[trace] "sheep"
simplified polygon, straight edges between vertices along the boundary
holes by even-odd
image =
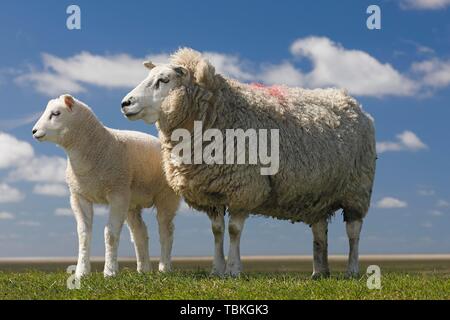
[[[342,209],[350,248],[346,277],[355,277],[359,274],[358,257],[359,238],[363,220],[369,209],[376,164],[375,137],[373,120],[345,90],[333,89],[315,89],[311,90],[281,86],[270,87],[241,83],[216,73],[214,67],[197,51],[187,48],[182,48],[172,55],[169,63],[156,66],[148,61],[143,64],[150,70],[147,78],[122,99],[122,113],[130,120],[143,120],[149,124],[156,123],[162,145],[163,167],[170,185],[193,208],[206,212],[211,220],[215,243],[215,251],[212,274],[238,276],[242,269],[240,257],[240,240],[245,220],[251,214],[309,224],[313,234],[313,279],[329,276],[327,234],[328,222],[338,209]],[[178,160],[176,150],[182,141],[177,140],[178,130],[183,129],[195,137],[193,133],[196,121],[201,121],[204,130],[215,129],[222,133],[230,129],[279,129],[279,168],[275,175],[261,175],[262,164],[199,164]],[[224,212],[229,213],[229,227],[230,246],[226,265],[223,250]],[[203,141],[202,148],[208,143]],[[246,152],[253,146],[248,145]]]
[[[120,233],[126,219],[136,251],[138,272],[146,272],[150,270],[150,266],[147,229],[141,215],[142,208],[156,207],[160,234],[161,254],[159,270],[163,272],[171,269],[171,254],[174,227],[173,221],[181,198],[169,187],[162,170],[160,144],[156,137],[138,132],[114,130],[103,126],[88,106],[67,94],[56,99],[50,100],[44,112],[34,127],[32,132],[35,139],[39,141],[50,141],[62,147],[66,152],[68,159],[66,179],[70,192],[70,203],[76,219],[79,244],[78,260],[75,275],[78,279],[90,273],[90,247],[92,235],[93,204],[106,204],[110,206],[108,221],[104,231],[105,243],[105,254],[104,277],[115,276],[118,272],[118,263],[117,258]]]

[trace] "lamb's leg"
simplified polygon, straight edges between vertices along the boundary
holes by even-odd
[[[214,234],[215,250],[213,264],[211,275],[223,276],[225,272],[225,261],[223,243],[224,245],[224,229],[225,227],[224,214],[220,212],[212,212],[207,214],[211,221],[213,236]]]
[[[350,222],[346,222],[346,229],[347,235],[349,239],[349,249],[348,266],[346,276],[348,278],[358,277],[359,273],[359,254],[358,250],[359,244],[359,239],[363,221],[361,220],[355,220]]]
[[[75,275],[78,279],[90,273],[90,248],[92,236],[93,209],[93,205],[88,201],[82,197],[78,195],[71,195],[71,206],[75,216],[77,224],[77,229],[79,245],[78,260]]]
[[[105,258],[104,275],[105,277],[114,276],[117,274],[119,269],[117,260],[120,235],[124,221],[126,219],[129,207],[129,195],[125,194],[116,194],[109,197],[110,211],[109,220],[105,228],[104,234],[105,238]]]
[[[242,266],[240,256],[240,240],[245,221],[249,214],[240,213],[236,213],[230,212],[229,226],[228,228],[230,240],[230,245],[225,274],[234,277],[239,276],[242,270]]]
[[[137,271],[141,273],[150,271],[151,267],[150,265],[149,252],[149,239],[146,225],[142,217],[140,208],[135,210],[129,210],[127,218],[127,222],[132,238],[133,243],[134,243],[137,260]]]
[[[173,237],[174,227],[173,220],[175,216],[177,207],[173,203],[168,205],[157,205],[157,218],[159,227],[159,231],[161,251],[159,266],[159,272],[167,272],[171,271],[171,254],[173,242]]]
[[[328,246],[327,239],[328,227],[328,223],[325,219],[312,225],[311,226],[313,234],[313,270],[312,279],[318,279],[322,277],[328,277],[330,273],[329,274],[328,257]]]

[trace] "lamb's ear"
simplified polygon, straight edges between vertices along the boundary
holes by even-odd
[[[65,104],[68,108],[71,112],[75,103],[74,99],[71,95],[67,94],[66,94],[62,96],[63,99]]]
[[[203,59],[201,60],[200,60],[196,67],[195,71],[194,76],[196,80],[199,84],[204,86],[213,85],[215,73],[215,68],[207,60]]]
[[[154,68],[156,66],[150,61],[144,61],[143,64],[146,68],[150,70]]]
[[[189,73],[187,69],[181,66],[174,66],[173,69],[177,74],[178,75],[182,77],[186,76]]]

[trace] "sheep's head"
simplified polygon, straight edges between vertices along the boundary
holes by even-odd
[[[184,48],[179,50],[171,56],[170,63],[156,66],[152,63],[148,61],[144,62],[144,66],[150,70],[146,79],[128,94],[122,101],[122,113],[130,120],[137,120],[141,119],[150,124],[157,122],[160,118],[161,110],[165,100],[169,97],[172,92],[177,91],[183,87],[189,87],[197,85],[204,88],[213,89],[215,85],[215,68],[198,52],[188,48]]]
[[[75,99],[71,96],[66,94],[60,96],[60,97],[49,101],[42,115],[33,128],[32,132],[35,139],[39,141],[50,141],[55,143],[59,143],[63,136],[67,131],[77,112],[76,103]]]
[[[130,120],[137,120],[141,119],[150,124],[154,123],[159,120],[159,116],[163,102],[169,95],[172,90],[184,85],[188,85],[190,80],[190,72],[184,67],[175,65],[167,64],[156,66],[147,60],[143,65],[150,70],[148,76],[134,89],[126,95],[122,102],[122,113]]]

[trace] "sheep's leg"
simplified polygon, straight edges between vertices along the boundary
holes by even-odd
[[[127,218],[127,224],[129,228],[131,234],[135,249],[137,260],[137,271],[141,273],[150,271],[151,267],[150,265],[149,252],[149,239],[146,225],[142,217],[140,208],[135,210],[129,210]]]
[[[209,217],[211,221],[213,236],[214,234],[215,250],[213,264],[211,275],[223,276],[225,272],[225,266],[224,247],[223,249],[224,241],[224,231],[225,227],[224,214],[222,213],[212,212],[214,213],[208,213],[208,217]]]
[[[126,219],[129,207],[129,195],[120,194],[122,195],[116,195],[109,197],[110,211],[109,220],[105,228],[104,234],[105,238],[105,258],[104,275],[105,277],[114,276],[118,273],[119,268],[117,259],[118,257],[118,250],[120,235],[125,219]]]
[[[328,227],[328,223],[325,219],[312,225],[311,226],[313,234],[313,270],[312,279],[318,279],[322,277],[328,277],[330,273],[329,274],[328,257],[328,246],[327,239]]]
[[[93,205],[90,202],[78,195],[72,195],[70,199],[71,201],[71,206],[75,216],[77,224],[77,229],[79,245],[78,252],[78,260],[75,275],[78,279],[90,273],[90,248],[92,236],[93,209]]]
[[[157,206],[157,218],[159,227],[159,231],[161,251],[159,266],[159,272],[167,272],[171,271],[171,254],[173,242],[173,238],[174,226],[173,221],[176,211],[178,204],[177,201],[169,206]],[[175,203],[177,206],[174,206]]]
[[[242,270],[242,266],[240,256],[240,240],[245,221],[249,214],[238,213],[234,214],[230,212],[229,226],[228,228],[230,240],[230,244],[228,257],[225,274],[234,277],[238,276]]]
[[[358,258],[359,260],[359,239],[363,221],[362,220],[355,220],[350,222],[346,222],[346,229],[347,235],[349,239],[349,249],[348,266],[346,276],[348,278],[358,277],[359,273],[359,263]]]

